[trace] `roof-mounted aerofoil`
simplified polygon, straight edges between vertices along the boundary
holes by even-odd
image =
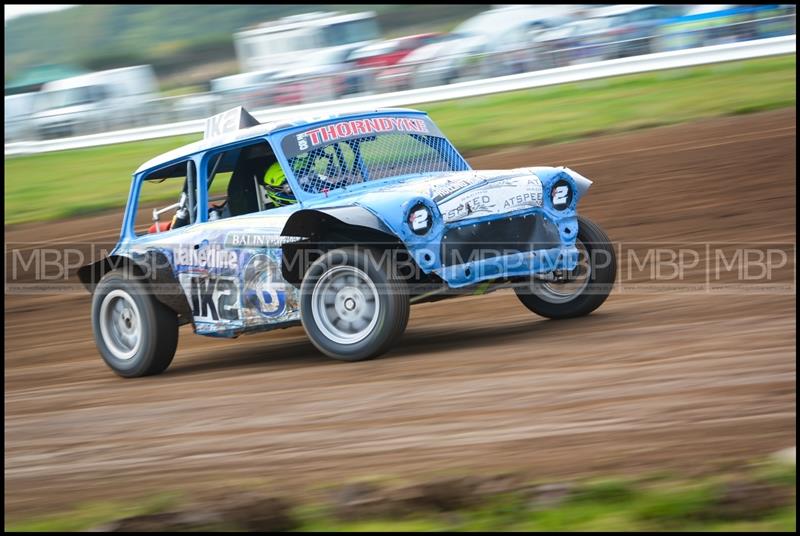
[[[259,121],[257,120],[241,106],[239,106],[208,118],[205,123],[204,138],[206,140],[239,130],[259,125]]]

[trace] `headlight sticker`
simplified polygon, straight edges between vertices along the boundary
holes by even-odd
[[[408,215],[407,222],[413,233],[421,236],[427,234],[433,225],[433,217],[428,206],[421,202],[417,202],[411,209]]]
[[[573,190],[568,181],[561,179],[554,183],[551,189],[551,200],[553,207],[557,210],[564,210],[571,206],[573,197]]]

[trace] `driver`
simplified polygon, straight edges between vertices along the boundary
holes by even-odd
[[[272,203],[275,207],[279,207],[296,203],[297,199],[291,190],[290,186],[286,177],[278,162],[274,162],[267,170],[264,177],[264,182],[268,201]]]
[[[336,169],[329,155],[319,154],[315,156],[304,155],[293,158],[290,162],[296,178],[304,191],[316,193],[326,193],[333,189],[348,185],[349,181],[355,182],[355,179],[349,174],[341,174],[337,177]],[[317,167],[327,166],[327,174],[323,174],[317,171]]]

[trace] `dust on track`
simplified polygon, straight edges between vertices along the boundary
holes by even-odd
[[[117,378],[102,364],[91,338],[88,295],[7,295],[5,307],[6,515],[13,516],[56,511],[79,501],[130,496],[177,489],[200,491],[225,486],[263,486],[289,493],[303,493],[317,485],[375,474],[411,480],[445,472],[515,472],[539,479],[666,470],[707,472],[795,444],[795,301],[793,293],[626,292],[624,284],[589,318],[553,322],[533,316],[506,290],[487,296],[414,306],[409,327],[397,348],[379,360],[351,364],[334,362],[316,353],[299,327],[227,341],[197,337],[185,326],[174,365],[162,376],[129,381]],[[795,242],[796,114],[794,109],[699,122],[544,147],[506,149],[472,157],[473,167],[490,169],[532,165],[569,165],[595,181],[580,210],[600,223],[615,241],[650,243]],[[6,242],[116,240],[120,213],[63,222],[6,227]],[[690,282],[707,280],[704,268],[688,276]],[[793,274],[784,281],[794,289]]]

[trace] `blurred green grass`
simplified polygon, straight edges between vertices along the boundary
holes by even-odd
[[[148,515],[163,512],[179,505],[183,497],[179,494],[163,493],[132,503],[109,500],[85,503],[68,514],[45,516],[16,523],[6,523],[5,532],[75,532],[128,516]]]
[[[760,461],[753,467],[711,476],[683,478],[677,476],[589,479],[577,484],[569,497],[548,506],[534,501],[525,493],[513,492],[496,495],[476,506],[448,512],[422,510],[407,516],[390,519],[365,519],[357,521],[341,521],[335,517],[329,505],[301,504],[293,509],[292,516],[297,525],[296,530],[306,532],[463,531],[646,531],[710,531],[731,532],[735,531],[794,532],[796,528],[796,506],[776,503],[767,505],[757,496],[759,492],[784,493],[789,500],[796,495],[795,466]],[[180,510],[181,494],[164,494],[142,501],[89,503],[68,513],[6,523],[6,531],[67,531],[82,530],[128,516]],[[725,498],[725,484],[747,482],[755,486],[771,485],[771,488],[754,488],[754,496],[739,496],[740,504],[731,506]],[[237,526],[218,526],[211,530],[237,530]],[[773,478],[765,478],[765,466]]]
[[[428,112],[459,150],[466,153],[506,146],[563,142],[595,135],[684,122],[706,117],[749,113],[796,105],[796,57],[791,55],[605,79],[417,106]],[[143,162],[159,154],[200,138],[200,134],[5,159],[5,224],[66,218],[124,206],[127,200],[131,173]]]

